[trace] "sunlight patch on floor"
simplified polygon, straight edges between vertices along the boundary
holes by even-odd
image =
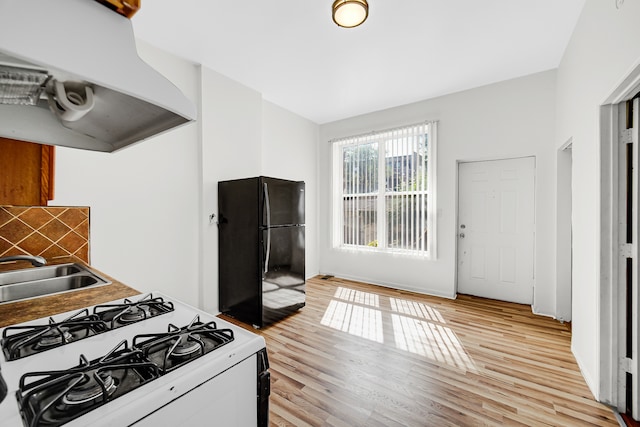
[[[446,323],[445,319],[438,310],[423,303],[403,299],[389,298],[392,311],[408,315],[441,323]]]
[[[370,306],[375,307],[379,307],[379,295],[346,288],[342,287],[338,287],[334,295],[334,298],[342,300]]]
[[[452,330],[445,326],[410,317],[392,314],[392,322],[396,348],[426,357],[434,361],[462,369],[476,372],[476,366]]]
[[[383,334],[382,315],[381,311],[340,301],[332,300],[329,304],[321,321],[321,324],[359,337],[381,343],[383,342]]]
[[[387,333],[387,343],[393,345],[400,350],[419,355],[436,362],[472,372],[477,372],[475,364],[455,334],[446,324],[445,319],[438,310],[423,303],[398,298],[384,297],[381,302],[379,295],[342,287],[338,287],[321,320],[322,325],[359,337],[379,343],[384,343],[384,334]],[[383,329],[386,323],[388,330]]]

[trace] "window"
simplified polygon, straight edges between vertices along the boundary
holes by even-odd
[[[333,141],[334,191],[333,238],[334,246],[390,252],[402,252],[431,257],[435,257],[435,196],[435,173],[436,121],[341,139]]]

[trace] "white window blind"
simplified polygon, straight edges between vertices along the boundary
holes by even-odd
[[[435,228],[434,224],[435,202],[435,160],[436,122],[427,122],[400,128],[345,138],[333,141],[334,193],[333,237],[335,246],[394,252],[403,252],[434,257]]]

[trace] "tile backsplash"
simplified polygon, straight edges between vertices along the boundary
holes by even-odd
[[[0,206],[0,257],[26,254],[43,256],[48,259],[61,256],[74,256],[90,264],[89,235],[89,207],[6,206]]]

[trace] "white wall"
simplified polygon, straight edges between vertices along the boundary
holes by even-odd
[[[198,248],[194,243],[198,238],[199,172],[195,166],[199,160],[197,124],[192,123],[116,153],[107,154],[57,147],[56,156],[55,198],[51,205],[85,205],[91,207],[90,227],[91,261],[94,266],[117,279],[144,292],[158,290],[193,304],[198,304]],[[140,56],[169,78],[193,101],[197,102],[199,93],[196,67],[140,42],[138,48]]]
[[[202,259],[202,298],[204,310],[211,312],[218,312],[218,233],[217,224],[209,224],[209,214],[218,214],[217,193],[217,181],[255,176],[260,174],[261,165],[262,109],[262,98],[260,93],[238,83],[212,70],[202,67],[202,101],[200,112],[202,119],[202,156],[201,161],[203,169],[203,210],[201,218],[203,224]]]
[[[264,100],[260,93],[207,68],[192,64],[138,41],[139,55],[176,84],[199,107],[198,121],[113,154],[98,153],[59,147],[56,160],[56,198],[51,204],[91,206],[91,261],[94,266],[117,279],[142,291],[158,290],[213,313],[218,313],[218,232],[215,221],[210,223],[209,214],[217,214],[217,182],[222,180],[265,175],[306,181],[307,213],[307,276],[318,274],[317,229],[317,157],[318,125]]]
[[[456,293],[455,275],[456,267],[456,208],[457,162],[461,161],[536,156],[536,253],[534,311],[552,316],[555,312],[555,184],[555,149],[554,145],[555,115],[555,70],[533,75],[328,124],[320,126],[320,230],[330,230],[331,211],[331,139],[428,120],[439,120],[438,131],[437,187],[438,258],[433,260],[373,253],[353,253],[331,247],[331,239],[328,232],[322,232],[320,239],[320,271],[325,274],[333,274],[430,294],[454,297]]]
[[[319,129],[318,125],[312,122],[269,102],[265,101],[263,105],[262,168],[262,175],[305,182],[305,258],[306,262],[305,269],[307,278],[317,275],[319,271],[318,240],[318,205],[317,201],[318,187],[318,145]]]
[[[599,359],[600,323],[608,321],[599,317],[600,284],[599,280],[600,244],[599,240],[600,216],[599,188],[600,182],[599,165],[599,107],[631,69],[640,59],[640,1],[625,1],[619,10],[613,1],[587,0],[558,70],[557,97],[557,125],[556,142],[558,146],[572,137],[573,170],[572,174],[573,196],[573,257],[572,348],[588,384],[595,396],[599,399],[599,385],[604,379],[600,377]]]
[[[202,67],[202,95],[201,114],[202,118],[203,220],[202,264],[203,268],[202,287],[202,298],[205,311],[218,312],[218,230],[216,225],[209,223],[208,216],[212,213],[217,214],[217,181],[263,175],[286,179],[306,181],[306,272],[308,277],[318,274],[317,234],[317,151],[318,125],[262,99],[261,94],[214,71]]]

